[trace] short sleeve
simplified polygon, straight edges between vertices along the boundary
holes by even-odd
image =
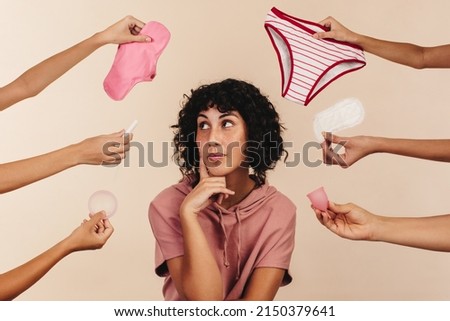
[[[184,254],[183,240],[181,227],[179,217],[179,210],[182,200],[184,199],[184,195],[178,192],[173,188],[168,188],[160,193],[150,204],[148,212],[149,221],[156,241],[155,244],[155,272],[157,275],[162,277],[167,276],[168,272],[166,261],[173,258],[181,256]]]
[[[268,225],[266,222],[266,228],[262,231],[261,239],[264,239],[264,245],[261,252],[261,256],[255,267],[270,267],[284,269],[286,270],[282,283],[283,286],[288,284],[293,280],[288,271],[295,244],[296,212],[296,207],[287,197],[283,196],[277,202],[272,211]]]

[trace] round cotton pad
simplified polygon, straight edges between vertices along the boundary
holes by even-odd
[[[101,211],[105,211],[108,218],[109,218],[115,214],[117,207],[117,199],[114,194],[106,190],[99,190],[91,195],[88,201],[88,206],[90,213],[94,214]]]
[[[322,211],[326,211],[328,207],[328,198],[326,193],[323,187],[321,187],[307,194],[307,196],[310,200],[313,206],[318,209]]]
[[[319,142],[323,142],[324,139],[321,133],[324,132],[336,132],[351,127],[355,126],[362,122],[364,118],[364,109],[361,102],[356,98],[347,98],[326,109],[315,116],[313,125],[316,137]]]

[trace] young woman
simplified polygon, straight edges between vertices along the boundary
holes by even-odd
[[[175,156],[183,175],[182,181],[165,189],[150,203],[149,218],[156,241],[156,274],[165,278],[163,293],[166,300],[273,300],[280,286],[290,283],[292,279],[288,272],[291,257],[294,246],[296,207],[288,198],[266,182],[266,171],[273,168],[284,152],[279,116],[271,102],[254,86],[246,82],[233,79],[227,79],[220,82],[202,86],[191,92],[191,97],[187,96],[176,126],[174,140],[176,147]]]

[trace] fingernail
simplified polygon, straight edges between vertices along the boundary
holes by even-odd
[[[144,40],[147,42],[151,42],[152,40],[152,38],[148,37]]]

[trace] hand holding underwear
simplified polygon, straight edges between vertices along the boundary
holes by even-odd
[[[332,17],[329,17],[319,22],[319,24],[330,30],[326,32],[318,32],[313,35],[314,38],[319,39],[329,38],[334,39],[340,41],[356,44],[358,34],[348,29],[341,24]]]
[[[273,7],[267,14],[264,26],[272,42],[273,47],[277,52],[282,78],[282,97],[292,101],[306,106],[324,89],[335,80],[346,74],[363,68],[366,64],[364,52],[359,46],[340,41],[331,41],[312,37],[316,34],[322,34],[326,29],[320,24],[291,16]]]

